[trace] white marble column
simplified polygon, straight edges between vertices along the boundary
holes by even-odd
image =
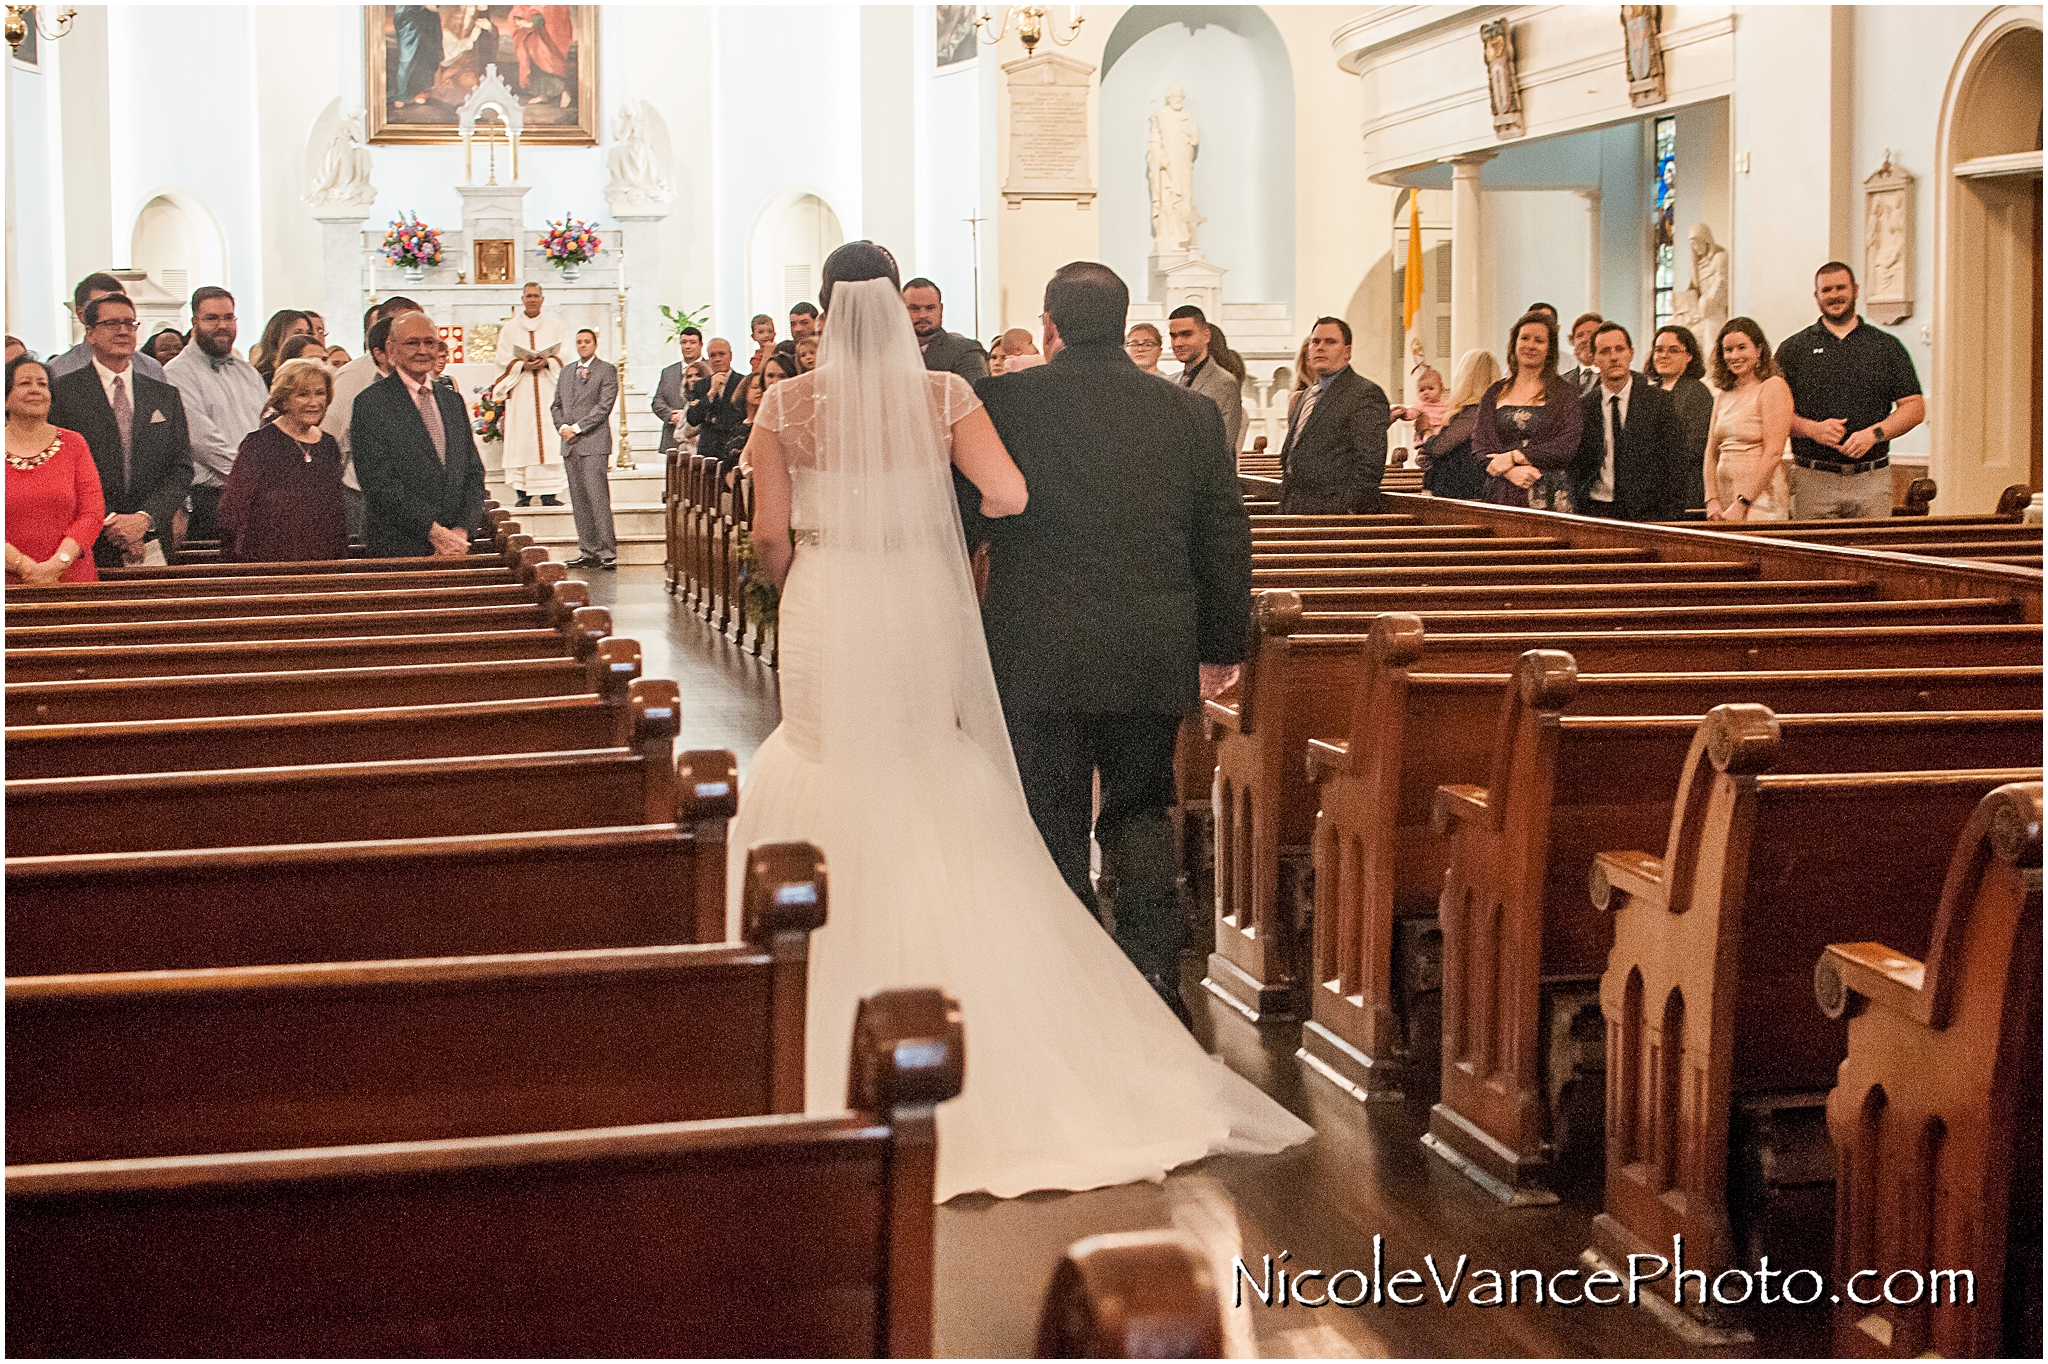
[[[346,345],[351,354],[362,353],[361,316],[366,306],[364,284],[365,243],[362,230],[368,213],[356,208],[344,216],[317,216],[322,230],[323,273],[322,314],[327,321],[330,343]]]
[[[1601,216],[1602,192],[1598,187],[1576,190],[1585,203],[1587,211],[1586,262],[1587,282],[1583,311],[1596,312],[1601,309]]]
[[[1490,249],[1483,221],[1481,169],[1495,154],[1478,153],[1453,159],[1452,214],[1451,357],[1453,363],[1467,351],[1487,344],[1483,334],[1484,316],[1482,284],[1483,263]]]
[[[665,344],[665,330],[659,310],[662,276],[661,225],[670,210],[664,205],[620,210],[614,205],[613,216],[620,225],[617,235],[623,254],[621,286],[625,293],[624,381],[618,405],[622,424],[628,424],[633,459],[643,467],[659,467],[655,456],[660,433],[649,404],[663,368],[678,357]]]

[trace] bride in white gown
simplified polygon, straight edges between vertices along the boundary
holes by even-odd
[[[1313,1131],[1201,1048],[1067,887],[1032,822],[1012,756],[971,585],[949,464],[979,486],[989,514],[1021,512],[1025,486],[971,388],[956,375],[926,372],[885,251],[855,242],[826,263],[819,368],[768,390],[748,448],[757,490],[754,542],[770,575],[782,580],[780,676],[783,721],[754,757],[731,835],[734,931],[743,850],[761,840],[807,839],[825,851],[830,877],[829,923],[811,939],[806,1106],[813,1112],[842,1111],[856,1002],[881,988],[938,985],[960,1001],[968,1044],[965,1092],[939,1109],[936,1196],[1086,1189],[1150,1178],[1214,1152],[1277,1152]]]

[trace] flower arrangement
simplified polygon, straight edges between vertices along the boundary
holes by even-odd
[[[503,440],[506,405],[505,400],[496,396],[491,385],[483,385],[476,389],[478,396],[471,409],[474,419],[473,430],[478,439],[484,442]]]
[[[442,257],[440,232],[417,219],[416,215],[408,212],[392,223],[383,244],[382,251],[389,264],[403,268],[418,269],[438,264]]]
[[[594,259],[602,247],[601,239],[588,223],[566,216],[549,224],[548,229],[539,240],[540,253],[550,264],[560,267],[578,267]]]
[[[779,590],[768,578],[754,547],[751,530],[743,526],[738,529],[735,553],[740,575],[742,597],[746,607],[763,631],[773,629],[777,623],[779,612]]]

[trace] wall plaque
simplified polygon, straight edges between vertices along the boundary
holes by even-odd
[[[1005,64],[1008,121],[1007,142],[1008,155],[1003,193],[1011,208],[1025,199],[1070,199],[1087,208],[1095,196],[1089,102],[1095,68],[1056,54],[1044,54]]]
[[[1913,314],[1915,177],[1894,166],[1888,149],[1883,165],[1865,180],[1865,248],[1861,300],[1865,314],[1874,322],[1890,326],[1909,318]]]

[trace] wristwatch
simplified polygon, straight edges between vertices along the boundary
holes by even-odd
[[[59,549],[55,556],[60,563],[68,567],[71,562],[77,557]]]

